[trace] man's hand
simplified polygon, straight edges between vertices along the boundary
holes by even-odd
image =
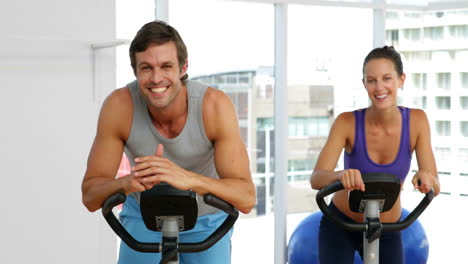
[[[195,177],[192,177],[192,173],[185,170],[166,158],[162,157],[163,151],[163,145],[159,144],[155,155],[139,157],[135,158],[136,165],[131,169],[135,177],[148,189],[161,182],[165,182],[178,189],[183,190],[192,189],[195,184]]]

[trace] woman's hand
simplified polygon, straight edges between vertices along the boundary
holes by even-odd
[[[420,170],[413,176],[412,181],[413,184],[415,189],[417,189],[422,193],[426,193],[430,191],[432,188],[434,191],[434,196],[437,196],[440,192],[440,185],[438,177],[431,172],[423,170]],[[419,185],[418,180],[420,180],[420,184]]]
[[[338,174],[338,178],[341,182],[343,185],[344,189],[351,191],[354,190],[359,190],[364,192],[365,191],[365,187],[360,171],[355,169],[345,169],[347,170],[340,171]]]

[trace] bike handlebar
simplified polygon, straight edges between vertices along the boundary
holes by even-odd
[[[320,190],[316,195],[316,200],[319,207],[325,216],[329,218],[330,221],[344,229],[350,231],[358,231],[362,232],[367,230],[367,223],[351,223],[340,218],[334,213],[329,209],[324,199],[327,196],[331,194],[344,189],[342,183],[338,181],[326,186]],[[398,231],[406,228],[414,222],[418,218],[431,202],[434,196],[433,190],[429,191],[431,192],[426,193],[424,198],[422,200],[416,207],[403,221],[394,223],[382,223],[382,227],[384,231]]]
[[[193,243],[178,243],[178,251],[184,253],[191,253],[203,251],[211,247],[225,235],[232,227],[236,221],[239,214],[238,210],[228,203],[212,194],[206,194],[204,197],[204,202],[227,213],[229,215],[222,224],[207,238],[201,242]],[[126,201],[126,195],[122,193],[116,193],[105,200],[101,211],[105,219],[117,235],[130,247],[136,251],[150,253],[160,253],[162,249],[161,243],[146,243],[135,240],[132,235],[128,233],[118,220],[112,211],[112,208]]]

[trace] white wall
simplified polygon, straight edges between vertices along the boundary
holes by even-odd
[[[0,137],[1,141],[0,148],[0,263],[116,263],[116,242],[110,230],[103,221],[100,211],[93,214],[89,213],[81,203],[81,182],[86,165],[87,156],[95,131],[97,117],[102,97],[115,87],[115,57],[113,49],[97,50],[96,79],[99,98],[93,100],[93,64],[91,44],[115,39],[115,0],[71,0],[53,1],[16,0],[0,2]]]

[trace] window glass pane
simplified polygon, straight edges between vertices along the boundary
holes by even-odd
[[[138,30],[146,23],[154,20],[154,12],[155,0],[144,0],[138,1],[138,4],[130,0],[120,0],[116,2],[116,38],[121,39],[132,40],[135,36]],[[130,82],[135,79],[135,76],[130,65],[129,52],[129,42],[128,44],[119,46],[116,49],[116,79],[117,87],[122,87],[126,85]]]
[[[468,201],[458,199],[468,194],[468,158],[468,115],[464,112],[468,110],[468,53],[468,8],[456,10],[416,11],[391,11],[392,15],[386,18],[386,37],[391,36],[395,30],[400,32],[398,43],[387,37],[386,44],[396,44],[395,48],[400,51],[404,60],[404,70],[407,76],[401,95],[404,99],[404,106],[424,109],[429,120],[433,148],[442,189],[445,196],[444,201],[445,205],[458,204],[464,207],[468,206]],[[445,246],[441,243],[436,245],[431,244],[431,261],[438,262],[446,262],[446,255],[441,249]],[[427,233],[437,236],[447,231],[436,228]],[[416,172],[418,168],[413,156],[412,171]],[[437,215],[435,214],[428,218],[431,222],[436,223]],[[412,188],[406,180],[407,190]],[[435,241],[441,238],[430,240]]]
[[[462,136],[464,137],[468,137],[468,121],[461,121],[460,124],[460,131]]]
[[[437,26],[439,27],[428,27],[424,28],[424,36],[426,40],[441,40],[444,36],[444,29],[445,28]]]
[[[439,120],[435,122],[436,126],[436,131],[438,136],[450,136],[451,125],[450,121],[439,121]]]
[[[451,106],[450,101],[450,97],[446,96],[438,96],[434,99],[436,99],[436,105],[437,109],[442,110],[449,110]]]
[[[460,99],[460,104],[462,109],[464,110],[468,110],[468,96],[461,96]]]
[[[461,72],[460,75],[461,87],[465,89],[468,89],[468,72]]]
[[[274,171],[274,130],[273,95],[274,84],[273,65],[274,59],[273,55],[274,9],[272,4],[266,4],[237,1],[199,0],[170,0],[169,5],[169,21],[179,32],[188,48],[189,60],[188,74],[190,79],[199,81],[223,91],[230,97],[237,111],[243,139],[249,156],[251,172],[256,186],[257,204],[249,215],[240,214],[233,236],[233,250],[232,263],[273,263],[273,231],[270,224],[270,218],[264,215],[271,215],[274,209],[273,195]],[[243,253],[253,248],[257,248],[257,253],[249,257]],[[255,240],[250,236],[254,231],[266,235],[258,236]]]
[[[437,85],[438,88],[446,90],[450,89],[451,78],[451,74],[449,73],[436,73],[436,77]]]
[[[414,88],[425,90],[426,90],[427,80],[427,74],[425,73],[414,73],[410,76],[412,76],[412,80]]]
[[[288,9],[288,102],[289,126],[288,153],[289,157],[288,188],[288,209],[289,217],[304,217],[318,209],[309,182],[309,178],[319,154],[327,139],[331,125],[338,114],[359,108],[368,106],[367,96],[362,83],[362,64],[365,56],[372,48],[372,26],[373,12],[369,9],[326,7],[289,4]],[[396,43],[401,36],[401,32],[396,31],[387,33]],[[338,168],[343,168],[343,162],[341,158],[337,164]],[[341,18],[346,23],[336,23],[337,16]],[[288,234],[295,230],[288,224]],[[339,32],[339,34],[330,34],[330,32]]]
[[[436,159],[442,161],[451,159],[450,158],[450,152],[451,154],[450,148],[438,147],[435,148],[435,153]]]
[[[448,27],[450,36],[454,38],[461,39],[467,39],[468,37],[468,25],[452,25]]]

